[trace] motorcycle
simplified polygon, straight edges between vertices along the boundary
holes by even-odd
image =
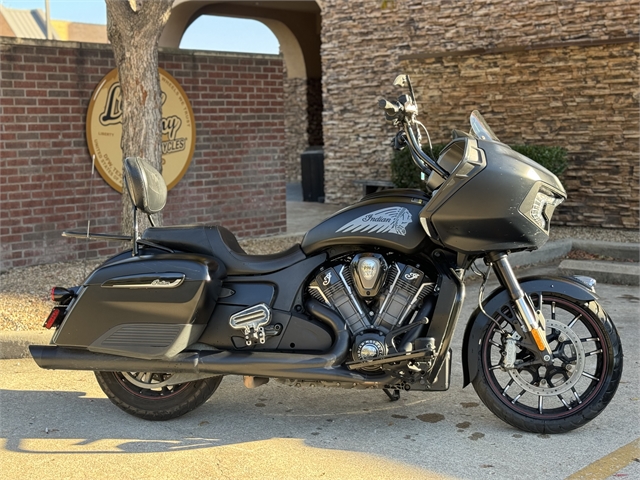
[[[243,376],[246,387],[255,388],[275,379],[288,385],[380,389],[394,402],[402,391],[443,391],[449,389],[452,358],[451,341],[465,295],[465,274],[472,271],[483,277],[478,306],[466,325],[462,350],[463,388],[471,383],[484,404],[502,420],[523,431],[558,434],[580,427],[600,414],[614,396],[624,367],[621,341],[612,320],[598,303],[593,279],[585,277],[516,277],[509,262],[509,253],[537,249],[548,240],[551,215],[567,195],[557,176],[502,143],[476,110],[470,115],[471,133],[457,131],[436,161],[421,148],[423,124],[419,122],[416,98],[408,75],[399,75],[393,83],[405,92],[395,101],[379,100],[386,119],[398,129],[394,142],[396,148],[408,148],[426,183],[426,190],[392,189],[370,194],[311,229],[297,245],[274,255],[256,256],[245,253],[231,232],[220,226],[152,226],[139,235],[137,215],[161,212],[166,202],[166,187],[160,173],[139,157],[124,159],[125,184],[134,206],[134,231],[130,237],[67,231],[67,236],[131,241],[131,249],[110,258],[77,287],[51,289],[55,306],[43,326],[55,330],[50,345],[30,345],[31,355],[42,369],[93,370],[102,390],[117,407],[142,419],[165,420],[181,416],[207,401],[226,374]],[[485,284],[493,270],[501,285],[483,300]]]

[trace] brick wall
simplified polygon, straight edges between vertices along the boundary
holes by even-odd
[[[468,115],[474,107],[481,111],[498,135],[506,142],[558,145],[568,148],[570,165],[562,179],[570,197],[559,209],[553,220],[570,225],[623,228],[638,228],[638,166],[639,152],[638,64],[639,0],[515,1],[478,0],[471,2],[443,2],[439,0],[412,0],[389,2],[390,8],[380,9],[380,2],[327,0],[323,4],[322,42],[325,160],[325,190],[328,202],[352,202],[361,192],[352,182],[359,178],[389,178],[389,142],[394,132],[376,106],[380,96],[394,98],[400,92],[390,84],[398,73],[410,73],[415,84],[422,121],[428,126],[434,141],[448,141],[451,128],[469,129]]]
[[[62,230],[85,228],[88,216],[92,218],[92,230],[99,232],[119,232],[120,195],[109,187],[97,173],[91,178],[91,164],[85,138],[85,121],[89,98],[96,84],[115,66],[110,46],[42,41],[28,41],[3,38],[0,47],[0,241],[2,248],[0,269],[111,254],[124,248],[123,244],[72,240],[59,237]],[[198,223],[222,224],[241,237],[282,233],[286,228],[286,194],[285,187],[282,59],[278,56],[221,54],[162,49],[158,64],[176,78],[190,98],[196,121],[196,146],[192,162],[185,176],[169,193],[164,216],[165,225]]]

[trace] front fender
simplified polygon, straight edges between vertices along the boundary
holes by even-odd
[[[580,301],[589,302],[598,298],[594,293],[576,279],[569,277],[544,277],[532,276],[518,280],[522,289],[528,295],[540,292],[552,292],[557,295]],[[463,341],[462,360],[464,379],[463,388],[473,381],[478,371],[478,355],[482,333],[485,328],[492,320],[482,313],[478,306],[471,316],[466,327]],[[484,309],[487,313],[491,314],[510,301],[510,297],[505,288],[501,287],[492,292],[490,296],[484,301]]]

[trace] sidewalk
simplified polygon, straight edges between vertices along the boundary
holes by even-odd
[[[287,200],[286,204],[287,214],[287,235],[302,235],[342,208],[344,207],[340,205],[303,201],[302,189],[300,184],[287,184]]]

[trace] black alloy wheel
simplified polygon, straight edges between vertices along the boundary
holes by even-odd
[[[536,361],[532,353],[518,344],[519,337],[513,326],[517,318],[511,304],[505,305],[492,315],[498,324],[492,322],[485,328],[479,353],[480,370],[473,382],[474,388],[487,407],[501,419],[522,430],[538,433],[561,433],[580,427],[597,416],[611,400],[617,388],[622,372],[622,348],[618,334],[610,319],[597,302],[581,302],[552,293],[532,294],[532,302],[545,316],[547,340],[553,353],[551,365],[543,365]],[[515,368],[505,368],[503,358],[515,355]]]
[[[127,413],[148,420],[167,420],[179,417],[191,411],[206,402],[218,387],[223,377],[217,376],[171,385],[172,374],[166,373],[138,372],[94,372],[102,390],[114,404]]]

